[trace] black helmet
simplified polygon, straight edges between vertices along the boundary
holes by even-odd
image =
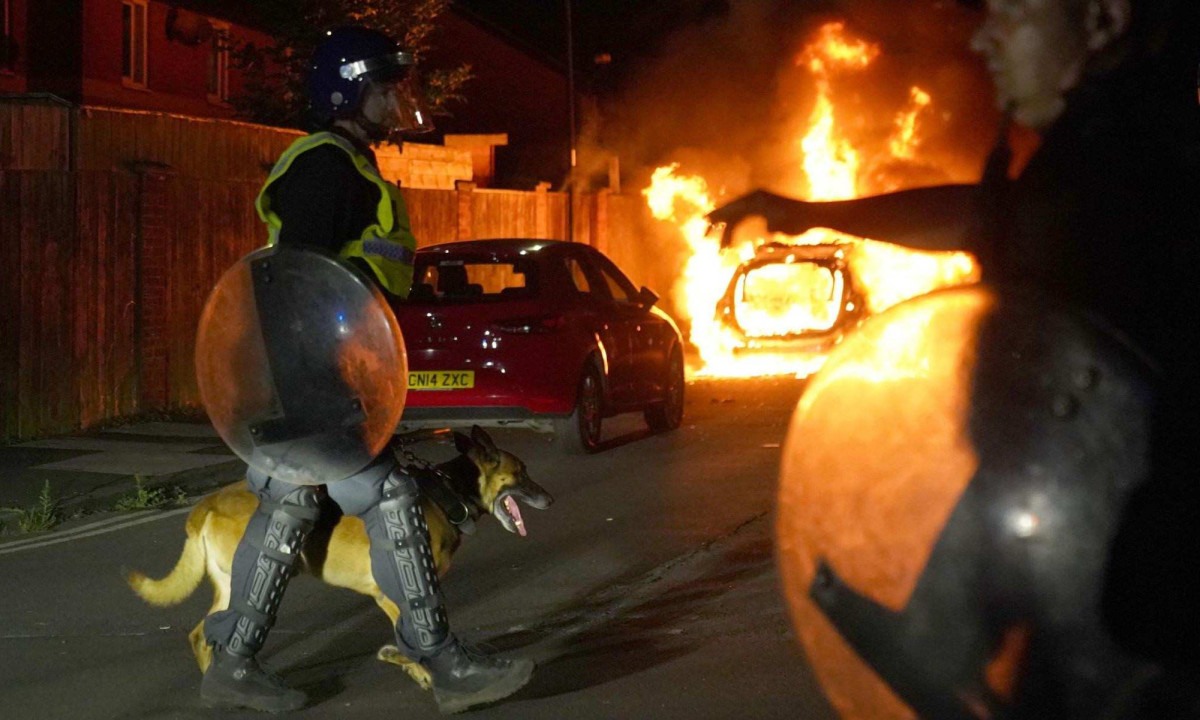
[[[345,27],[329,31],[314,53],[309,70],[308,87],[311,114],[321,125],[336,118],[353,116],[362,106],[368,87],[372,84],[381,85],[392,83],[396,89],[394,108],[390,123],[396,130],[425,131],[432,129],[431,119],[423,104],[420,86],[415,67],[415,57],[382,32],[362,27]]]

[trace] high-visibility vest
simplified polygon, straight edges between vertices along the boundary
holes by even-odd
[[[392,294],[403,298],[407,297],[412,285],[414,256],[416,245],[404,200],[397,186],[384,180],[371,162],[346,139],[332,132],[320,132],[296,139],[277,161],[256,200],[256,208],[259,216],[268,227],[269,234],[268,245],[274,245],[278,240],[283,221],[271,208],[269,190],[274,183],[288,171],[294,161],[303,153],[329,143],[346,152],[361,175],[380,189],[380,198],[376,210],[376,222],[366,227],[360,237],[346,242],[337,256],[343,259],[353,257],[361,258],[370,266],[380,285]]]

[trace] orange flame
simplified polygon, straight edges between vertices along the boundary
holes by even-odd
[[[692,253],[674,290],[676,306],[683,309],[691,323],[689,339],[698,349],[703,363],[699,375],[742,376],[784,373],[806,375],[821,367],[822,353],[739,352],[753,346],[718,320],[715,311],[739,265],[752,258],[764,238],[721,250],[718,239],[707,234],[706,214],[716,207],[703,177],[677,174],[677,163],[656,169],[650,186],[643,192],[655,218],[677,224]],[[836,121],[832,89],[835,76],[865,70],[880,53],[878,46],[847,35],[843,22],[825,23],[796,59],[796,66],[805,67],[815,79],[816,98],[803,135],[797,144],[806,181],[808,200],[840,200],[859,196],[860,152]],[[967,253],[925,253],[867,239],[852,237],[817,227],[796,238],[774,238],[798,245],[841,243],[850,248],[846,260],[852,277],[861,284],[867,312],[876,313],[907,299],[940,287],[975,281],[979,276],[978,264]],[[746,275],[738,289],[737,321],[747,334],[759,338],[778,338],[799,331],[818,331],[829,328],[842,310],[842,292],[847,279],[838,272],[812,267],[764,265],[755,272],[752,288]],[[913,160],[920,145],[919,121],[923,112],[932,105],[932,96],[918,87],[911,87],[907,107],[898,113],[886,148],[893,159]]]
[[[844,23],[832,22],[824,25],[819,29],[817,39],[809,45],[796,61],[796,65],[806,65],[815,77],[818,95],[809,120],[809,130],[800,142],[804,168],[809,184],[809,200],[835,200],[855,197],[859,165],[858,153],[847,139],[838,135],[831,96],[831,75],[834,70],[863,70],[880,54],[878,47],[859,40],[844,37]]]
[[[896,122],[896,131],[889,143],[890,151],[894,157],[902,159],[913,159],[919,140],[916,134],[917,117],[931,102],[930,95],[918,87],[914,86],[910,90],[910,99],[908,108],[898,114]]]

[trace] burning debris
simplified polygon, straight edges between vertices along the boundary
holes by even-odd
[[[644,194],[654,217],[677,225],[691,252],[672,294],[690,323],[690,340],[699,350],[703,364],[698,374],[724,376],[779,374],[807,375],[819,368],[826,351],[863,317],[937,288],[978,281],[980,269],[970,254],[922,252],[817,228],[798,236],[743,237],[724,249],[704,218],[717,206],[704,177],[680,174],[678,163],[657,168]],[[878,46],[850,34],[842,22],[830,22],[821,26],[794,62],[810,74],[817,94],[794,148],[803,173],[788,194],[815,201],[842,200],[904,185],[884,178],[889,164],[920,163],[922,117],[935,109],[935,99],[922,87],[910,87],[906,106],[896,111],[894,125],[885,142],[863,142],[837,119],[834,84],[869,67],[880,54]],[[795,246],[828,246],[825,252],[800,252]]]

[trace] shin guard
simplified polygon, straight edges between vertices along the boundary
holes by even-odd
[[[416,481],[402,470],[394,469],[384,482],[383,498],[367,525],[371,548],[372,571],[382,591],[400,607],[401,613],[396,633],[399,647],[411,660],[423,661],[442,648],[450,637],[448,623],[431,548],[429,531],[420,502],[420,495]]]
[[[318,503],[315,487],[303,486],[291,492],[278,503],[261,503],[242,538],[231,571],[231,598],[228,610],[213,614],[206,621],[206,636],[209,641],[238,656],[252,657],[261,649],[272,626],[287,584],[295,572],[303,545],[318,516]]]

